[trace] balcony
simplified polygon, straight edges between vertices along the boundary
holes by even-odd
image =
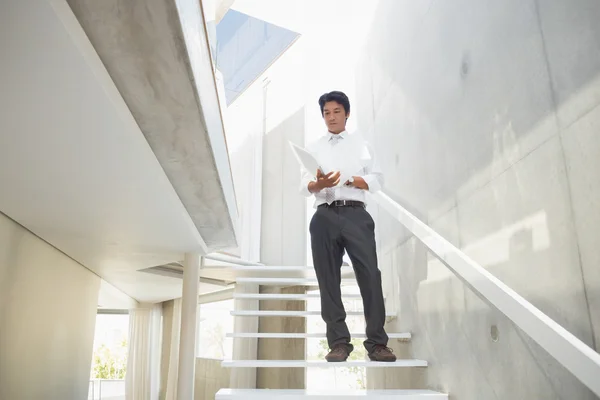
[[[95,380],[90,380],[89,385],[88,400],[126,400],[125,384],[125,380],[105,380],[93,379]]]

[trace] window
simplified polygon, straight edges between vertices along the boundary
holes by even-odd
[[[199,305],[199,325],[197,341],[197,357],[215,359],[232,359],[233,342],[233,338],[226,338],[226,333],[233,332],[234,326],[234,317],[229,314],[233,310],[234,304],[234,299],[204,304]]]
[[[218,70],[223,74],[227,106],[231,103],[258,77],[299,37],[298,33],[289,30],[269,23],[234,10],[230,9],[216,27],[216,53],[215,57]]]
[[[93,351],[88,399],[92,400],[109,399],[125,399],[125,378],[127,363],[129,328],[129,314],[125,313],[104,313],[100,310],[97,315]]]

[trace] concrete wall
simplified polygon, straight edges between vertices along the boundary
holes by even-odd
[[[262,216],[261,262],[272,265],[304,265],[306,261],[306,243],[307,239],[304,230],[306,214],[305,198],[299,195],[299,166],[290,149],[289,141],[302,145],[304,136],[304,109],[301,108],[280,124],[269,131],[264,140],[263,157]]]
[[[373,137],[387,176],[386,191],[540,309],[597,351],[600,337],[600,248],[597,244],[600,222],[600,134],[600,25],[600,3],[591,0],[557,1],[411,1],[381,0],[357,74],[359,99],[355,108],[361,130]],[[593,395],[503,316],[479,298],[430,256],[397,224],[381,211],[377,219],[382,269],[398,268],[402,315],[399,326],[413,330],[412,354],[432,362],[425,379],[427,386],[449,391],[455,399],[575,399],[592,399]],[[383,384],[383,374],[371,375],[371,383]],[[499,340],[493,341],[489,332],[497,327]]]
[[[234,103],[224,110],[224,120],[234,182],[238,209],[238,248],[232,251],[245,259],[258,261],[260,257],[261,207],[262,190],[257,190],[262,184],[262,156],[264,125],[265,92],[261,83],[257,81],[241,95]]]
[[[298,194],[298,183],[299,171],[297,162],[290,150],[288,141],[303,145],[304,137],[304,108],[300,108],[288,118],[270,130],[264,139],[263,162],[261,262],[270,265],[306,265],[306,238],[304,229],[306,214],[305,199]],[[257,373],[257,388],[284,389],[305,388],[305,374],[303,369],[259,369]],[[258,339],[258,359],[305,359],[305,340]],[[306,324],[303,318],[270,318],[259,319],[259,332],[305,332]],[[260,303],[260,310],[304,310],[306,304],[296,301],[270,301]],[[302,293],[304,288],[285,288],[263,287],[261,293]]]
[[[222,360],[209,359],[203,358],[196,358],[196,371],[194,395],[194,400],[203,400],[214,399],[217,392],[222,388],[228,388],[230,379],[230,370],[226,368],[222,368],[221,365]]]
[[[265,360],[304,360],[306,351],[306,339],[258,339],[258,359]],[[266,368],[257,370],[257,388],[274,389],[305,389],[305,370],[297,368]],[[306,318],[289,318],[273,317],[267,318],[261,317],[259,321],[259,332],[276,333],[306,333]],[[304,302],[298,301],[280,301],[271,300],[261,302],[259,310],[269,310],[304,311],[306,307]],[[285,288],[271,287],[261,287],[261,293],[275,293],[296,294],[305,293],[306,288],[297,286]]]
[[[90,373],[100,278],[0,213],[0,399],[87,399]]]

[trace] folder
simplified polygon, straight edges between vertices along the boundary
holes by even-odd
[[[291,142],[289,142],[291,149],[302,168],[312,176],[316,178],[316,171],[320,170],[324,175],[332,171],[327,171],[322,167],[323,163],[316,159],[316,158],[312,153],[301,147]],[[335,169],[340,171],[340,181],[337,187],[343,186],[348,181],[350,177],[358,175],[364,166],[351,154],[348,154],[345,161],[338,161],[335,163],[341,166],[337,169]]]

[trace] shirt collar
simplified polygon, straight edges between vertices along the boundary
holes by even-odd
[[[343,139],[348,135],[348,132],[345,130],[338,134],[334,134],[330,132],[327,133],[327,138],[329,142],[334,136],[340,137],[338,138]]]

